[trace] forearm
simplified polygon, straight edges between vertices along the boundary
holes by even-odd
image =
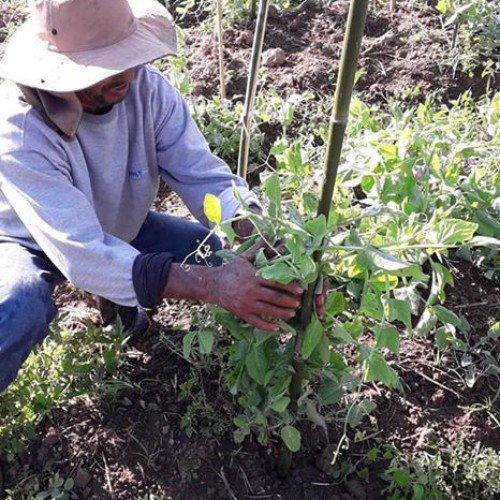
[[[177,263],[173,263],[170,268],[169,274],[162,296],[165,299],[192,300],[202,303],[212,303],[212,292],[214,277],[214,268],[200,265],[195,265],[185,266]]]

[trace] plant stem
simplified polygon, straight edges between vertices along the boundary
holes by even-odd
[[[330,127],[325,168],[325,178],[318,208],[318,215],[323,214],[328,221],[344,136],[349,115],[349,110],[362,37],[365,26],[368,4],[368,0],[352,0],[348,16],[346,34],[343,47]],[[293,364],[294,370],[290,386],[290,409],[296,416],[298,400],[301,394],[305,370],[305,363],[301,353],[304,333],[312,319],[316,283],[312,283],[304,294],[299,315],[295,343]],[[279,475],[286,475],[289,469],[292,454],[288,448],[282,443],[278,469]],[[319,264],[322,257],[322,250],[318,250],[313,255],[314,261]]]
[[[225,99],[226,97],[225,74],[224,55],[223,27],[222,0],[216,0],[217,14],[217,26],[218,36],[219,58],[219,66],[220,88],[220,95],[221,99]]]
[[[257,0],[251,0],[251,6],[250,15],[252,19],[255,18],[256,14]]]
[[[261,0],[256,26],[253,44],[252,54],[249,72],[242,123],[242,127],[238,163],[238,175],[245,179],[247,175],[251,127],[255,97],[258,80],[258,73],[260,66],[261,57],[266,27],[269,3],[268,0]]]

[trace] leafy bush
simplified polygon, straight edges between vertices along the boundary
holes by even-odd
[[[486,74],[492,77],[499,68],[500,60],[498,54],[499,49],[500,11],[499,6],[489,0],[438,0],[437,5],[438,11],[442,13],[446,19],[445,26],[454,26],[454,45],[451,55],[453,67],[472,76],[476,68],[484,69]]]

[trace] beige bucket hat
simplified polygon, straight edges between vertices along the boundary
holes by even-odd
[[[0,64],[0,76],[25,86],[53,92],[73,92],[89,87],[109,77],[129,69],[165,56],[175,54],[176,50],[175,28],[171,16],[165,8],[155,0],[35,0],[31,2],[31,17],[14,34],[8,43]]]

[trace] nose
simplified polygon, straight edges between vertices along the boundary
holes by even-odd
[[[127,84],[129,84],[134,80],[135,76],[135,69],[130,69],[119,74],[114,77],[112,83],[113,86]]]

